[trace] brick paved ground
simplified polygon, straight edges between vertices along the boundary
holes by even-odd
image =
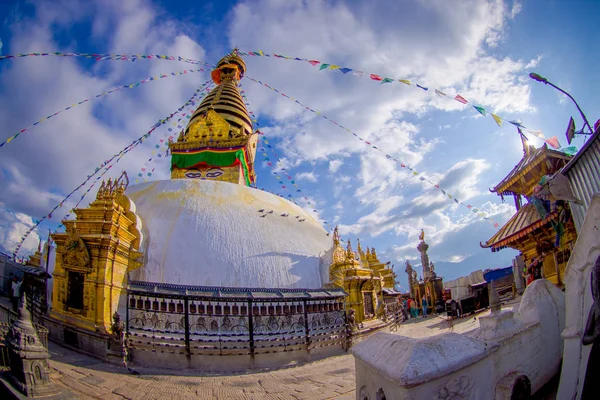
[[[306,399],[317,400],[333,399],[348,400],[355,399],[355,369],[353,356],[347,354],[276,371],[223,376],[206,376],[190,370],[160,370],[135,367],[140,375],[132,375],[124,367],[107,364],[87,356],[63,348],[55,344],[50,344],[52,375],[54,381],[77,394],[83,399],[132,400],[161,399],[229,399],[302,400]],[[459,320],[447,321],[443,317],[435,316],[424,319],[415,319],[403,323],[395,333],[407,336],[419,337],[435,335],[446,332],[466,332],[479,327],[478,318],[468,317]],[[514,302],[504,307],[509,309],[515,307],[518,303]]]

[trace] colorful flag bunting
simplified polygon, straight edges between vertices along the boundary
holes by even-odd
[[[160,120],[148,132],[132,142],[118,153],[114,155],[109,159],[103,162],[100,166],[95,169],[94,173],[90,175],[78,186],[72,191],[47,214],[39,220],[35,221],[35,224],[27,230],[13,252],[13,257],[16,257],[26,238],[40,225],[42,221],[46,219],[50,216],[70,198],[76,192],[88,183],[91,178],[95,175],[102,169],[105,169],[100,176],[96,178],[96,182],[122,158],[126,154],[145,140],[160,126],[168,121],[184,109],[197,95],[202,88],[198,88],[194,93],[194,95],[182,106],[165,118]],[[80,197],[80,202],[91,189],[91,187]],[[208,80],[206,84],[211,83]]]
[[[472,210],[470,206],[468,206],[446,191],[440,188],[439,184],[433,182],[417,171],[401,162],[378,147],[371,144],[371,142],[364,139],[354,132],[343,126],[337,122],[332,120],[328,117],[319,113],[307,106],[296,100],[295,102],[306,109],[318,115],[339,127],[347,131],[367,145],[383,153],[387,159],[391,159],[403,168],[406,168],[412,172],[413,176],[420,176],[420,180],[428,183],[440,190],[445,196],[457,203],[465,207],[474,213],[476,209]],[[250,80],[270,89],[275,91],[273,87],[248,76],[245,77]],[[480,213],[481,218],[493,224],[496,222],[490,220],[486,213]],[[276,92],[285,97],[289,98],[289,96],[280,91],[276,91]]]

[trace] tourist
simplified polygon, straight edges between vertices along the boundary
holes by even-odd
[[[22,282],[19,281],[18,277],[15,276],[12,283],[11,288],[11,299],[10,299],[13,306],[14,311],[17,311],[18,305],[19,300],[21,292],[21,288]]]
[[[409,302],[410,312],[412,318],[417,318],[418,314],[418,312],[416,302],[413,298],[409,298]]]
[[[409,310],[408,306],[408,302],[407,299],[404,299],[401,304],[402,310],[403,315],[405,320],[407,320],[409,319],[409,315],[408,310]]]
[[[427,313],[428,303],[426,298],[424,296],[422,299],[422,306],[423,314],[423,318],[425,318],[427,317]]]
[[[527,272],[526,279],[526,285],[528,286],[535,280],[542,279],[542,272],[543,264],[542,260],[545,255],[546,254],[542,254],[532,260],[531,264],[526,268]]]

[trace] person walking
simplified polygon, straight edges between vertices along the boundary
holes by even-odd
[[[423,297],[422,300],[422,306],[423,314],[423,318],[425,318],[427,317],[427,313],[428,303],[426,297]]]
[[[21,293],[21,288],[22,282],[19,281],[18,277],[15,276],[11,285],[11,297],[10,299],[13,306],[13,310],[16,312],[18,308],[18,304]]]
[[[411,298],[409,298],[408,301],[408,305],[411,318],[416,318],[415,314],[416,310],[416,308],[415,301]]]

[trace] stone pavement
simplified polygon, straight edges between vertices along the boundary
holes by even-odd
[[[311,400],[330,399],[351,400],[355,399],[355,368],[353,355],[348,354],[334,357],[293,367],[267,372],[252,372],[236,375],[209,375],[191,370],[163,370],[135,367],[139,375],[130,374],[125,367],[108,364],[50,343],[52,377],[55,382],[67,388],[84,399],[131,400],[175,398],[180,399],[224,399]],[[410,320],[400,325],[394,333],[406,336],[421,337],[450,332],[464,333],[476,329],[479,325],[478,317],[490,312],[486,311],[477,315],[451,321],[439,316]],[[518,306],[518,300],[503,306],[505,310]]]
[[[137,400],[174,398],[179,399],[261,399],[276,400],[333,399],[348,400],[355,399],[355,373],[353,357],[348,354],[322,360],[291,368],[274,371],[222,376],[194,375],[194,371],[187,370],[173,371],[136,367],[137,375],[130,374],[126,368],[108,364],[51,343],[49,347],[51,355],[50,364],[53,370],[53,381],[78,395],[83,399],[96,399],[119,400],[128,399]]]

